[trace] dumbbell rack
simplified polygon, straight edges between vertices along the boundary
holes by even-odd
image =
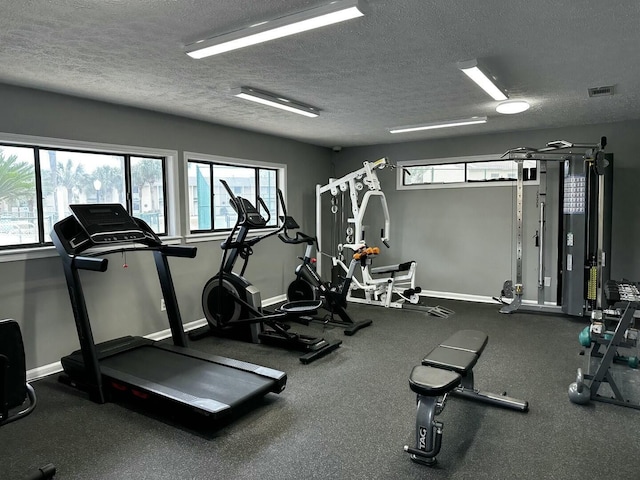
[[[616,379],[613,373],[614,363],[622,359],[619,353],[620,348],[633,348],[637,342],[637,338],[629,338],[629,332],[633,325],[636,311],[640,311],[640,293],[635,285],[622,284],[618,286],[621,301],[614,306],[620,313],[619,318],[605,317],[604,327],[606,323],[618,321],[612,334],[604,329],[601,333],[593,337],[587,360],[587,373],[583,374],[579,368],[576,382],[579,389],[585,388],[589,390],[591,400],[603,402],[632,408],[640,409],[640,381],[639,374],[636,370],[629,368],[616,369]],[[606,386],[610,392],[603,394],[602,387]]]

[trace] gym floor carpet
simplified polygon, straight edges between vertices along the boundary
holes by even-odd
[[[199,428],[171,420],[169,411],[159,416],[112,403],[100,405],[88,401],[84,394],[57,382],[56,375],[34,382],[39,404],[31,416],[0,429],[0,480],[18,479],[48,462],[56,464],[59,479],[241,479],[245,480],[384,479],[553,479],[614,478],[620,480],[640,478],[637,454],[640,450],[638,410],[600,403],[581,406],[568,402],[567,389],[585,358],[579,355],[578,333],[588,322],[583,319],[522,313],[499,315],[499,306],[430,299],[430,303],[452,308],[456,313],[446,320],[421,313],[350,304],[348,308],[353,318],[371,318],[374,324],[347,338],[339,328],[325,328],[321,325],[293,328],[344,340],[340,349],[308,365],[300,364],[297,352],[210,337],[193,343],[193,348],[282,370],[288,374],[288,386],[281,395],[270,394],[246,414],[223,426]],[[530,411],[525,414],[449,397],[444,412],[437,418],[444,423],[444,437],[436,468],[415,465],[403,451],[404,444],[414,445],[416,400],[408,385],[409,373],[428,351],[459,329],[478,329],[487,333],[490,341],[474,369],[477,388],[530,401]]]

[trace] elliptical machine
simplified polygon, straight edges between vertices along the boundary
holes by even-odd
[[[280,233],[284,228],[284,224],[276,230],[253,238],[247,238],[250,229],[265,227],[271,218],[270,210],[259,196],[258,202],[267,215],[266,220],[249,200],[235,195],[225,180],[220,180],[230,197],[230,204],[237,214],[237,220],[229,235],[221,245],[223,252],[219,272],[205,283],[202,295],[202,307],[209,326],[209,332],[215,335],[232,337],[240,340],[267,344],[304,352],[299,358],[302,363],[307,364],[338,348],[342,342],[338,340],[328,341],[324,339],[291,332],[290,326],[283,321],[293,321],[303,324],[308,324],[307,315],[315,315],[323,302],[316,300],[289,302],[281,306],[273,313],[262,312],[260,291],[243,277],[254,245],[269,237]],[[239,256],[244,260],[239,274],[232,271]],[[286,209],[281,192],[278,189],[278,199],[286,219]],[[200,338],[194,335],[190,338]]]
[[[351,262],[348,270],[340,285],[332,286],[328,283],[323,281],[315,267],[316,259],[312,256],[314,244],[318,252],[317,238],[298,231],[294,237],[289,236],[289,231],[300,228],[296,221],[290,216],[285,216],[283,231],[278,236],[282,242],[289,244],[306,244],[304,257],[298,257],[302,262],[295,270],[296,277],[289,285],[287,295],[288,301],[303,301],[322,300],[322,308],[328,311],[328,315],[323,319],[317,319],[328,324],[343,327],[345,335],[351,336],[357,331],[372,324],[371,320],[354,321],[346,311],[347,303],[347,296],[351,284],[351,280],[359,260],[354,257]]]

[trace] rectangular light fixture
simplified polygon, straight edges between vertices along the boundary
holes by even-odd
[[[232,90],[233,95],[240,98],[287,111],[309,117],[318,117],[320,113],[320,109],[278,96],[278,95],[263,91],[250,87],[241,87],[236,89]]]
[[[225,34],[197,41],[185,47],[185,52],[193,58],[198,59],[257,44],[294,34],[359,17],[365,15],[361,0],[338,0],[324,5],[274,19],[258,23],[247,28],[233,31]]]
[[[460,62],[458,62],[458,68],[461,70],[472,80],[495,100],[498,101],[508,100],[508,97],[504,91],[494,82],[489,75],[481,70],[476,59]]]
[[[454,120],[441,122],[410,126],[396,127],[389,129],[390,133],[404,133],[424,130],[444,128],[454,127],[486,123],[488,118],[484,116],[482,117],[473,117],[465,119]]]

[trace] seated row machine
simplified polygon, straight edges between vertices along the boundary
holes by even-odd
[[[522,412],[528,412],[528,402],[501,395],[483,392],[475,389],[473,368],[487,344],[489,338],[485,333],[474,330],[461,330],[452,335],[423,358],[422,364],[414,367],[411,372],[409,382],[411,390],[417,394],[416,447],[405,446],[404,450],[409,453],[413,461],[429,466],[437,464],[436,455],[440,452],[443,424],[434,418],[444,409],[446,399],[449,394],[456,396]]]

